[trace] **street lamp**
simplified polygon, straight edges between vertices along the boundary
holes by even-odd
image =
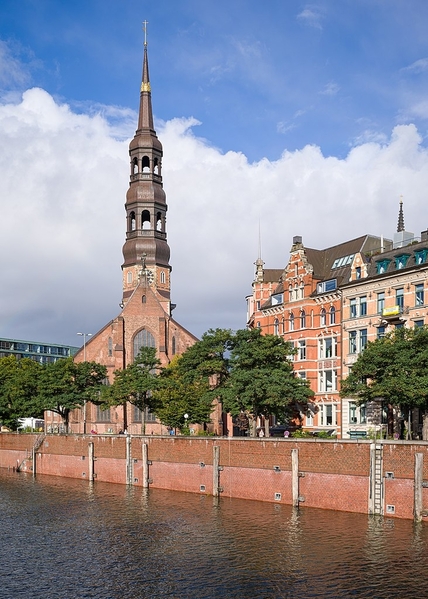
[[[77,332],[77,335],[82,336],[83,336],[83,352],[84,362],[86,362],[86,338],[92,336],[92,333]],[[84,400],[83,409],[83,434],[86,434],[86,399]]]
[[[77,332],[77,335],[82,336],[83,336],[83,345],[84,361],[86,361],[86,338],[92,336],[92,333],[89,333]]]
[[[185,423],[185,428],[187,434],[189,432],[188,425],[188,420],[189,416],[186,412],[184,415]]]

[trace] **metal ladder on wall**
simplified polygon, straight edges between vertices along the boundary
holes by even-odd
[[[46,437],[46,433],[43,433],[37,437],[34,443],[31,453],[27,451],[27,456],[21,462],[17,467],[17,472],[20,472],[26,470],[26,463],[31,462],[29,470],[32,471],[34,470],[33,463],[33,457],[35,453],[40,447]]]
[[[383,515],[384,511],[383,504],[383,494],[384,489],[383,482],[383,445],[376,442],[371,445],[371,473],[370,502],[370,506],[369,513],[376,515]]]

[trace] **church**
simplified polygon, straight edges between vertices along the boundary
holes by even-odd
[[[162,166],[163,150],[154,128],[148,62],[147,41],[145,41],[137,132],[129,145],[130,167],[130,177],[125,206],[126,214],[126,236],[123,248],[123,293],[120,305],[121,312],[94,335],[84,339],[84,346],[75,354],[75,361],[94,361],[107,367],[109,381],[113,382],[115,370],[124,368],[133,361],[142,346],[157,348],[157,356],[163,366],[168,364],[176,354],[180,354],[197,341],[196,337],[174,320],[172,313],[175,306],[171,302],[171,281],[170,250],[167,240],[166,221],[167,205],[162,180]],[[70,431],[77,433],[116,433],[125,429],[132,434],[142,434],[142,421],[146,434],[168,432],[156,419],[155,415],[148,412],[143,416],[140,411],[131,405],[103,410],[98,406],[88,403],[81,409],[74,410],[70,419]],[[48,431],[61,432],[61,424],[52,412],[45,416]]]

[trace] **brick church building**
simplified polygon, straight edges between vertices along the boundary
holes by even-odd
[[[126,218],[126,239],[123,248],[123,294],[120,313],[95,334],[85,339],[84,345],[75,356],[76,361],[94,361],[107,367],[109,382],[114,380],[113,372],[132,363],[142,346],[155,347],[161,364],[167,365],[174,355],[182,353],[198,339],[173,319],[172,313],[175,306],[170,302],[171,282],[170,250],[167,240],[166,222],[167,204],[162,182],[162,166],[163,150],[154,128],[148,63],[147,46],[145,41],[138,123],[136,133],[129,146],[130,166],[130,180],[125,202]],[[130,405],[103,411],[99,407],[88,403],[84,409],[75,409],[70,418],[70,431],[78,433],[94,431],[98,433],[118,433],[122,428],[133,434],[141,434],[143,421],[146,433],[166,433],[166,429],[157,422],[154,414],[146,413],[144,420],[140,411]],[[61,430],[61,425],[53,413],[47,413],[47,430]]]

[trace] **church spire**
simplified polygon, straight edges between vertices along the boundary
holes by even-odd
[[[138,131],[145,129],[148,129],[154,132],[153,117],[151,99],[151,89],[149,75],[147,48],[147,27],[148,21],[143,21],[144,38],[144,53],[143,64],[142,81],[140,91],[140,105],[139,112]]]
[[[123,301],[127,300],[142,280],[149,283],[153,291],[162,296],[163,300],[169,301],[171,268],[169,264],[170,250],[167,242],[166,225],[167,204],[162,182],[162,167],[163,149],[154,129],[149,74],[147,43],[147,20],[143,23],[144,37],[144,50],[142,80],[140,92],[140,103],[137,129],[129,147],[130,163],[130,181],[125,203],[126,217],[126,239],[123,249],[124,262],[122,266],[123,274]],[[145,277],[141,278],[142,260],[143,259]]]
[[[398,219],[397,232],[400,232],[405,231],[404,221],[403,204],[403,197],[401,194],[400,199],[400,203],[399,214]]]

